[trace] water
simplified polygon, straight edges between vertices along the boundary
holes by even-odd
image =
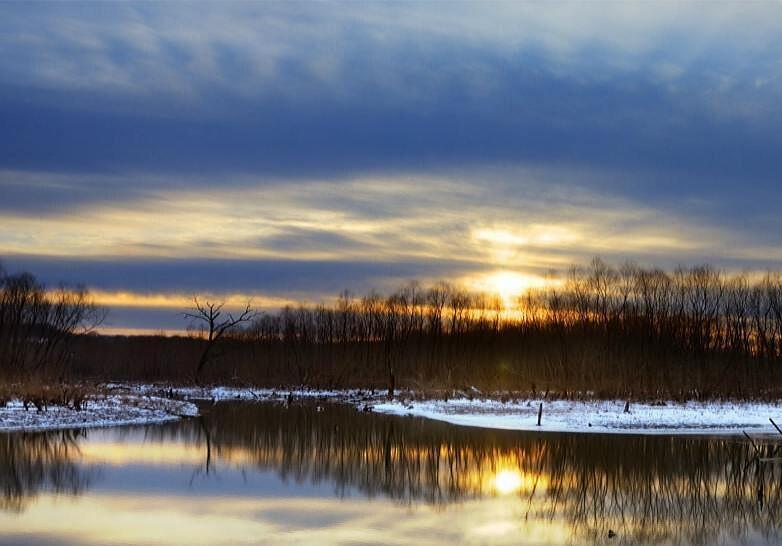
[[[458,544],[695,544],[782,544],[782,465],[754,463],[752,446],[740,438],[659,437],[543,434],[463,428],[432,421],[361,413],[345,406],[222,403],[204,408],[204,417],[158,426],[0,435],[0,544],[108,545],[333,544],[426,544],[454,546]],[[771,450],[772,440],[761,441],[763,450]]]

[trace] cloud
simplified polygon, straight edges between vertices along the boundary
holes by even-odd
[[[25,211],[0,213],[5,230],[0,235],[0,252],[9,255],[49,256],[55,262],[66,255],[89,260],[122,262],[128,271],[105,271],[106,278],[130,279],[136,263],[155,269],[158,263],[181,263],[178,268],[187,269],[190,260],[219,263],[296,264],[314,268],[306,279],[317,293],[351,286],[320,286],[316,271],[332,269],[338,278],[351,279],[364,287],[380,276],[360,266],[372,261],[388,271],[386,278],[440,274],[457,278],[467,270],[508,267],[535,273],[585,260],[594,255],[674,262],[715,258],[722,260],[740,259],[771,264],[780,261],[779,240],[760,237],[698,213],[698,208],[709,210],[707,201],[692,207],[652,205],[575,183],[591,175],[564,169],[515,169],[361,178],[332,181],[275,181],[231,187],[203,184],[174,190],[147,188],[141,197],[85,204],[40,216]],[[203,289],[225,283],[229,291],[232,274],[205,275]],[[281,264],[282,282],[295,283],[297,277]],[[265,289],[268,277],[254,277],[255,288]],[[146,290],[173,289],[141,276],[151,281]],[[170,278],[187,286],[188,272]],[[355,276],[345,271],[357,267]],[[30,176],[43,181],[44,174]]]
[[[44,11],[21,4],[4,4],[2,52],[16,54],[5,59],[3,67],[19,83],[37,87],[80,90],[91,89],[135,95],[171,94],[185,100],[196,94],[230,91],[238,96],[283,95],[310,100],[313,89],[352,99],[358,78],[344,78],[353,66],[364,73],[364,81],[393,90],[397,96],[431,102],[431,88],[453,73],[469,77],[472,59],[453,58],[447,65],[432,65],[445,51],[488,52],[507,61],[530,51],[543,52],[551,69],[569,77],[599,80],[618,71],[641,71],[656,63],[661,51],[675,64],[691,66],[727,41],[736,51],[724,57],[731,63],[748,54],[755,55],[780,42],[773,16],[781,11],[779,5],[728,6],[708,10],[698,3],[657,6],[610,4],[598,9],[583,3],[460,3],[445,12],[437,5],[382,2],[358,5],[341,3],[295,4],[200,3],[196,10],[168,4],[125,5],[108,4],[96,9],[91,3],[49,3]],[[412,52],[420,62],[403,62]],[[415,86],[406,85],[411,77],[417,78]],[[693,45],[680,48],[682,39]]]
[[[433,4],[374,3],[342,9],[342,4],[199,4],[198,10],[165,4],[130,5],[52,4],[45,10],[9,3],[2,5],[0,53],[1,168],[29,170],[123,172],[139,170],[178,172],[266,173],[276,176],[337,176],[522,161],[671,171],[723,178],[748,175],[771,183],[778,142],[781,42],[773,22],[778,5],[703,10],[701,5],[644,6],[560,4],[460,4],[445,14]]]

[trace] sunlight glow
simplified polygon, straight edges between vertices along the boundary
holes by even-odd
[[[528,290],[547,286],[550,283],[545,278],[508,271],[496,271],[472,280],[468,284],[474,289],[486,292],[495,293],[500,296],[506,309],[517,307],[517,299]]]
[[[193,304],[193,294],[172,293],[143,293],[127,291],[119,291],[115,292],[96,290],[90,291],[97,305],[112,307],[174,309],[179,310],[192,308]],[[248,302],[252,302],[254,307],[263,308],[279,308],[289,305],[295,305],[300,302],[287,298],[282,298],[255,293],[243,294],[205,294],[201,293],[200,299],[211,299],[225,303],[227,309],[236,310],[244,307]]]
[[[573,226],[548,223],[535,223],[522,228],[516,227],[505,229],[479,229],[474,232],[474,238],[478,241],[486,242],[499,247],[517,247],[527,245],[545,246],[550,245],[556,246],[578,242],[582,238]]]
[[[497,492],[502,495],[505,495],[513,493],[519,490],[523,484],[523,480],[520,472],[516,470],[502,470],[495,475],[494,482],[494,486]]]

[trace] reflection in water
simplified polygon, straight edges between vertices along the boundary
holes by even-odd
[[[335,407],[319,415],[307,407],[226,405],[217,407],[204,419],[217,457],[249,457],[260,466],[273,468],[296,480],[333,480],[340,492],[353,486],[371,496],[381,493],[408,502],[448,503],[495,494],[516,493],[523,501],[519,516],[528,519],[566,520],[575,535],[593,543],[607,540],[609,529],[619,533],[625,543],[649,544],[667,542],[701,544],[746,536],[750,529],[773,541],[780,538],[781,465],[754,464],[752,447],[736,440],[681,437],[524,434],[516,432],[474,429],[415,419],[358,415],[351,408]]]
[[[248,525],[247,532],[258,533],[259,512],[271,519],[286,519],[291,534],[318,523],[312,514],[349,510],[360,511],[355,498],[391,499],[405,514],[395,517],[423,520],[426,506],[426,530],[444,533],[455,529],[452,513],[471,511],[481,543],[500,542],[490,537],[506,535],[522,541],[536,531],[577,544],[717,544],[734,542],[773,543],[781,539],[782,465],[755,463],[753,447],[735,438],[714,438],[536,434],[466,428],[424,420],[359,413],[345,406],[292,405],[226,403],[204,408],[204,417],[165,425],[83,433],[13,434],[0,436],[4,507],[19,509],[40,490],[75,493],[85,490],[96,464],[134,476],[133,486],[111,482],[111,493],[128,493],[128,487],[146,504],[154,503],[156,484],[140,484],[133,469],[143,468],[147,476],[160,467],[173,476],[188,475],[184,490],[172,484],[166,491],[196,503],[206,492],[222,494],[205,507],[191,508],[188,517],[205,519],[219,511],[233,515],[232,523],[221,522],[223,534],[227,526]],[[275,473],[285,485],[253,482],[252,474]],[[245,490],[226,479],[228,472],[241,474]],[[390,543],[393,537],[375,533],[373,542]],[[490,519],[499,510],[507,510],[508,520]],[[773,442],[760,442],[765,455],[772,453]],[[295,490],[309,499],[290,499]],[[279,509],[291,505],[284,518]],[[381,530],[388,522],[374,522]],[[295,510],[308,515],[294,518]],[[609,529],[618,534],[609,539]],[[263,532],[275,531],[267,525]]]
[[[43,490],[66,494],[76,495],[86,488],[94,474],[94,470],[75,464],[79,457],[78,441],[81,435],[79,431],[68,430],[45,433],[32,433],[0,434],[0,486],[2,493],[0,500],[0,510],[20,511]]]

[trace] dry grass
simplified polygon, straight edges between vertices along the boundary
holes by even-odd
[[[100,389],[94,386],[80,383],[70,384],[51,384],[40,378],[35,378],[20,382],[12,382],[0,383],[0,404],[5,405],[12,400],[20,400],[26,410],[34,409],[38,412],[42,412],[53,406],[64,407],[78,411],[82,410],[86,400],[90,397],[100,393]]]

